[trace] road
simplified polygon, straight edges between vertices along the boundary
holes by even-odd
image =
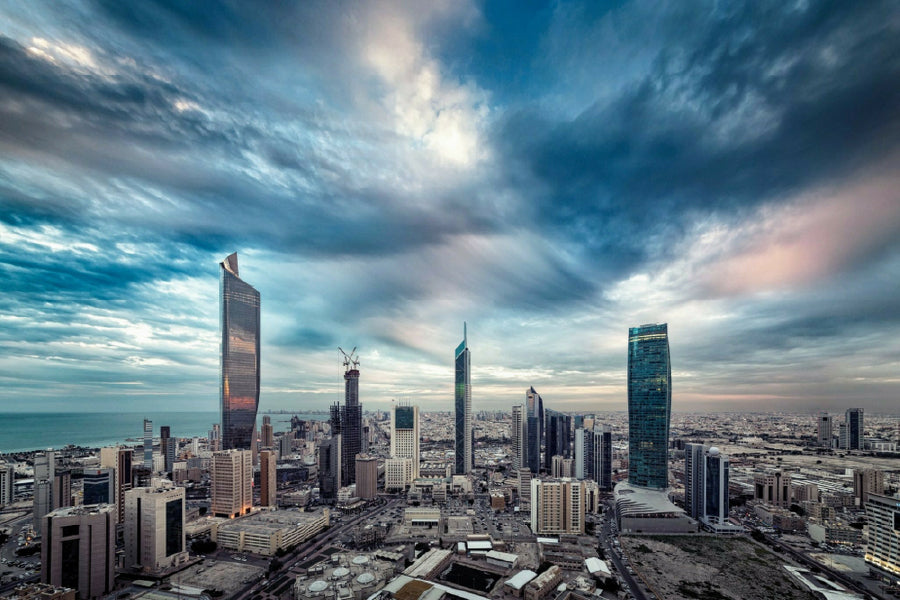
[[[632,574],[628,572],[626,563],[622,560],[614,549],[613,536],[611,530],[611,526],[608,520],[603,522],[600,528],[600,540],[604,547],[606,555],[620,574],[627,585],[631,593],[636,600],[648,600],[647,596],[644,592],[642,585],[638,582]]]

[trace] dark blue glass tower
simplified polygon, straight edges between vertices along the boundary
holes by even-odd
[[[466,327],[464,323],[464,339],[455,350],[455,474],[469,474],[474,466],[473,445],[473,422],[471,400],[471,376],[470,353],[467,344]]]
[[[541,396],[537,393],[533,387],[526,391],[526,406],[527,416],[526,421],[527,453],[527,466],[533,474],[539,474],[541,465],[541,446],[543,438],[544,420],[544,410]]]
[[[222,448],[250,450],[259,400],[260,376],[260,293],[239,277],[237,254],[233,253],[220,263],[221,271],[220,291],[221,297],[221,398]]]
[[[629,420],[629,483],[636,486],[663,489],[667,487],[668,445],[671,402],[671,368],[666,323],[629,328],[627,385]]]

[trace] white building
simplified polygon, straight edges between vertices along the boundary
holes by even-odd
[[[329,525],[330,512],[327,508],[320,512],[301,512],[294,510],[281,510],[261,512],[239,519],[228,521],[214,525],[212,531],[212,539],[219,545],[230,550],[272,556],[280,550],[284,550],[310,539],[323,530]]]
[[[408,458],[411,462],[411,476],[405,481],[405,485],[410,483],[419,476],[420,448],[419,407],[415,405],[402,404],[394,407],[391,413],[391,440],[390,454],[392,458]]]
[[[531,527],[533,532],[537,534],[583,534],[585,523],[585,510],[583,482],[569,478],[553,480],[531,479]]]
[[[390,458],[385,460],[385,490],[400,490],[405,489],[406,485],[412,481],[413,465],[413,460],[410,458]]]

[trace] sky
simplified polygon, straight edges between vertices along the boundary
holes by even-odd
[[[88,0],[0,3],[0,411],[217,411],[219,400],[219,261],[237,251],[241,277],[261,292],[261,410],[324,409],[344,394],[339,346],[360,353],[360,398],[366,410],[388,409],[392,400],[410,400],[428,411],[452,409],[454,351],[468,325],[474,410],[508,410],[533,385],[549,408],[587,413],[626,410],[627,328],[645,323],[668,322],[674,411],[841,411],[850,406],[896,415],[900,406],[900,7],[894,2],[644,2],[208,2]]]

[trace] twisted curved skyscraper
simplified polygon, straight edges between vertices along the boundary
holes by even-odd
[[[237,253],[232,253],[220,264],[221,270],[220,290],[221,306],[220,319],[222,335],[221,348],[221,378],[220,385],[221,401],[222,449],[235,449],[250,450],[259,400],[260,376],[260,293],[239,277]]]
[[[652,324],[629,329],[627,385],[629,420],[629,461],[628,482],[634,486],[663,489],[668,486],[668,445],[671,403],[671,370],[667,332],[667,324]]]
[[[471,472],[474,465],[473,447],[474,443],[473,419],[471,401],[471,376],[470,353],[467,343],[466,327],[464,323],[464,339],[455,350],[455,474],[467,474]]]

